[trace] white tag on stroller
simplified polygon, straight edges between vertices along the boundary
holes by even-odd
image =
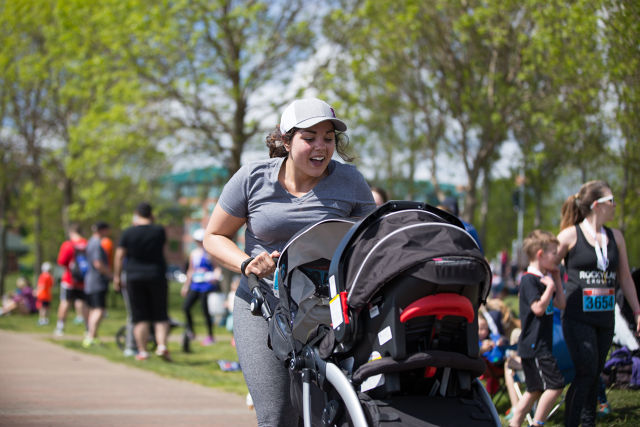
[[[337,290],[335,280],[334,274],[333,276],[332,274],[329,278],[330,293],[330,297],[332,298],[337,295]]]
[[[365,392],[374,388],[384,385],[385,381],[384,375],[382,374],[378,374],[368,378],[361,384],[360,389],[361,392]]]
[[[383,374],[378,374],[368,378],[361,384],[360,389],[361,392],[365,392],[372,389],[382,385],[385,383],[385,378]],[[368,362],[376,360],[381,359],[381,355],[378,351],[373,351],[369,358]]]
[[[382,330],[378,333],[379,345],[383,345],[387,342],[392,339],[392,334],[390,326],[388,326]]]
[[[332,325],[333,328],[336,329],[343,323],[343,318],[341,301],[340,294],[336,294],[330,301],[330,310]]]
[[[372,319],[378,316],[379,314],[380,313],[377,305],[371,305],[369,310],[370,318]]]

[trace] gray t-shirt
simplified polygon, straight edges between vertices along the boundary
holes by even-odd
[[[275,250],[281,251],[292,236],[306,226],[325,219],[356,217],[362,217],[376,208],[369,187],[364,178],[353,165],[343,164],[332,160],[328,167],[329,174],[317,183],[311,191],[300,197],[296,197],[286,191],[278,181],[278,175],[285,158],[274,158],[266,161],[252,163],[240,168],[224,187],[218,202],[225,212],[235,217],[247,219],[245,235],[245,252],[253,256],[265,251],[269,253]],[[243,277],[237,295],[248,301],[250,299],[245,277]],[[265,280],[270,286],[272,280]]]
[[[85,293],[90,294],[105,291],[107,290],[109,281],[107,277],[103,275],[94,267],[93,262],[95,260],[100,260],[104,265],[108,265],[108,261],[106,253],[102,247],[100,238],[94,236],[89,240],[86,251],[89,267],[85,279]]]

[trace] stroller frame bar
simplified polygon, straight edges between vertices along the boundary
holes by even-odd
[[[322,376],[330,383],[340,396],[344,403],[354,427],[367,427],[368,425],[359,399],[351,383],[338,366],[330,362],[325,361],[320,357],[316,348],[306,346],[302,352],[304,359],[304,368],[302,369],[303,387],[303,411],[304,427],[311,427],[311,406],[310,383],[312,379],[311,370],[317,372],[319,377]],[[296,370],[294,361],[290,366],[292,370]],[[319,378],[318,383],[322,382]]]

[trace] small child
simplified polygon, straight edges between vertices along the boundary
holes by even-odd
[[[21,276],[16,281],[16,288],[15,293],[9,295],[3,299],[2,309],[0,307],[0,316],[9,314],[15,311],[21,314],[31,314],[36,312],[36,301],[32,289],[29,285],[29,283],[26,278]]]
[[[37,297],[36,306],[39,312],[39,316],[38,325],[48,325],[49,323],[48,313],[52,297],[52,290],[54,283],[53,277],[50,272],[51,268],[51,264],[48,262],[43,262],[41,269],[41,273],[38,278],[36,296]]]
[[[528,235],[523,244],[523,248],[529,259],[529,267],[520,282],[519,304],[522,329],[517,350],[521,358],[527,390],[516,406],[510,426],[520,426],[524,417],[530,410],[534,402],[539,399],[534,418],[534,425],[543,425],[552,407],[562,392],[564,385],[563,376],[552,353],[553,333],[553,306],[563,310],[566,304],[566,300],[560,279],[560,274],[555,262],[559,242],[551,232],[536,230]],[[553,278],[547,274],[552,273]]]
[[[498,332],[495,323],[491,326],[485,316],[486,310],[479,309],[478,322],[479,354],[487,361],[487,370],[484,376],[486,383],[487,392],[492,396],[499,390],[500,384],[498,379],[495,374],[496,370],[504,361],[504,347],[507,341]]]

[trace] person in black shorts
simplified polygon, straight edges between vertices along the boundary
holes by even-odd
[[[529,234],[523,243],[523,248],[529,259],[529,266],[520,283],[519,305],[522,328],[518,345],[518,352],[521,358],[527,390],[516,406],[509,426],[520,426],[524,417],[530,410],[534,402],[539,399],[534,418],[534,424],[543,425],[551,409],[564,388],[564,379],[552,354],[553,336],[553,305],[564,310],[566,302],[556,262],[558,241],[552,233],[540,230],[535,230]]]
[[[633,318],[636,323],[636,332],[640,334],[640,305],[629,267],[624,236],[620,230],[603,226],[615,218],[615,199],[610,187],[605,181],[589,181],[581,186],[579,192],[567,198],[562,207],[561,231],[558,235],[559,243],[557,261],[564,260],[568,278],[565,286],[566,290],[567,305],[563,315],[563,333],[577,374],[567,393],[565,401],[565,425],[570,426],[595,426],[597,399],[598,379],[604,366],[614,333],[615,288],[620,287],[633,313]]]
[[[158,345],[155,353],[167,361],[171,361],[167,345],[167,340],[169,328],[169,319],[167,310],[168,296],[168,286],[165,274],[166,270],[166,262],[164,256],[164,246],[166,242],[166,235],[163,227],[153,223],[152,206],[144,201],[137,206],[134,216],[134,225],[123,232],[115,255],[114,266],[114,290],[119,291],[121,284],[121,275],[124,257],[127,258],[126,268],[127,288],[130,297],[132,321],[134,325],[134,334],[138,349],[137,360],[146,360],[149,356],[146,351],[146,347],[149,337],[150,323],[154,323],[155,337]]]

